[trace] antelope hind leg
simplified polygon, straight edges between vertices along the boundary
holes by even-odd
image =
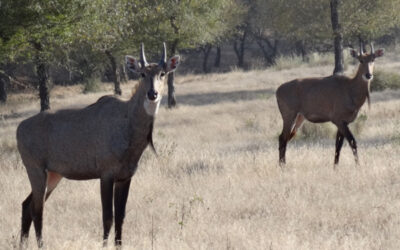
[[[30,182],[32,187],[31,200],[29,197],[24,201],[23,206],[23,219],[26,219],[23,222],[23,230],[29,231],[30,223],[30,219],[27,213],[27,209],[29,209],[31,214],[31,219],[33,220],[36,234],[37,243],[39,248],[42,248],[43,244],[42,237],[43,213],[44,201],[46,190],[47,175],[47,171],[43,169],[36,167],[26,167],[27,171]]]
[[[27,198],[23,201],[22,206],[22,212],[21,229],[20,248],[24,248],[26,244],[26,242],[29,236],[29,231],[32,223],[31,206],[32,197],[32,193],[30,193]]]
[[[112,178],[101,178],[100,182],[101,186],[101,193],[102,211],[103,227],[104,231],[103,238],[103,247],[107,246],[107,242],[109,234],[113,221],[113,210],[112,206],[113,194],[113,187],[114,183]]]

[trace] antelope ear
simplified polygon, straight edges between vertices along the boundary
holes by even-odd
[[[175,71],[178,66],[180,63],[180,56],[178,55],[176,55],[172,57],[168,60],[166,68],[166,72],[171,72]]]
[[[356,50],[352,49],[350,51],[351,56],[355,58],[358,58],[358,52]]]
[[[384,49],[377,49],[379,50],[375,51],[374,56],[375,54],[375,58],[376,58],[380,57],[384,55]]]
[[[133,57],[128,55],[126,55],[125,58],[126,65],[129,70],[135,73],[141,72],[141,69],[139,61]]]

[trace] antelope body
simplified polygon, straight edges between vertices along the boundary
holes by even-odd
[[[32,189],[31,193],[22,204],[22,218],[21,245],[23,245],[29,234],[29,230],[33,219],[38,246],[42,247],[42,218],[44,202],[48,197],[63,177],[75,180],[100,179],[102,208],[103,212],[104,244],[106,244],[113,219],[113,195],[115,211],[115,245],[121,245],[122,226],[131,178],[136,171],[138,162],[143,152],[149,143],[152,147],[152,133],[154,120],[161,98],[165,75],[175,70],[180,61],[179,56],[174,56],[167,63],[166,58],[166,49],[164,44],[163,56],[159,64],[148,64],[145,58],[143,44],[141,50],[140,62],[131,56],[126,56],[126,62],[129,69],[142,75],[138,88],[130,100],[124,101],[111,96],[103,96],[95,103],[83,109],[63,110],[54,113],[48,112],[43,112],[21,122],[17,130],[17,139],[18,149],[28,174]]]
[[[358,59],[360,62],[356,75],[352,78],[346,76],[336,75],[320,78],[312,78],[298,79],[282,84],[277,90],[276,95],[279,108],[283,121],[283,127],[282,132],[279,137],[279,155],[280,163],[285,163],[285,157],[287,142],[292,139],[305,119],[313,123],[330,122],[334,123],[338,129],[336,137],[336,141],[335,166],[339,161],[339,157],[344,138],[347,139],[353,151],[356,162],[358,163],[357,147],[355,139],[348,127],[348,124],[354,121],[361,107],[365,102],[367,98],[369,103],[369,84],[373,77],[373,73],[374,59],[383,55],[383,50],[380,49],[375,52],[371,43],[371,54],[364,54],[361,48],[359,54],[353,50],[351,52],[352,56]]]

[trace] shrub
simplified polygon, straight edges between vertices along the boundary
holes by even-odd
[[[393,72],[378,70],[374,72],[374,78],[372,82],[371,83],[371,91],[381,91],[385,89],[400,89],[400,74]]]
[[[101,86],[99,81],[95,78],[89,78],[84,82],[83,91],[84,94],[92,92],[97,92],[101,91]]]

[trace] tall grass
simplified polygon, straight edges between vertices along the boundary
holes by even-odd
[[[314,69],[301,67],[285,71],[273,70],[211,74],[206,77],[186,76],[177,87],[177,99],[180,104],[176,109],[169,110],[162,106],[155,123],[154,142],[159,153],[157,158],[149,149],[145,151],[131,185],[123,233],[124,249],[397,249],[400,244],[400,188],[400,147],[399,139],[400,99],[389,99],[376,103],[367,116],[361,115],[354,125],[361,127],[357,138],[361,164],[356,166],[350,149],[345,144],[337,170],[333,170],[334,139],[324,130],[307,132],[312,140],[289,142],[287,152],[287,165],[281,169],[278,164],[278,141],[276,136],[283,127],[275,98],[243,98],[236,94],[264,90],[274,90],[283,82],[298,76],[314,76],[331,73],[331,67]],[[63,179],[45,204],[43,233],[46,249],[100,249],[102,244],[102,226],[99,181],[74,181]],[[14,249],[18,247],[22,202],[30,192],[30,186],[26,173],[16,149],[14,135],[19,122],[34,112],[32,103],[25,103],[13,110],[20,116],[7,116],[0,126],[0,229],[0,249]],[[52,99],[53,109],[73,105],[86,106],[112,90],[85,95],[75,90],[72,95],[66,87]],[[28,247],[35,249],[34,231],[32,227]],[[122,85],[123,93],[129,93],[134,84]],[[111,235],[108,249],[114,249]],[[335,127],[330,127],[328,131],[335,132]]]
[[[300,67],[312,67],[323,66],[334,65],[334,55],[331,53],[323,53],[313,52],[306,55],[307,56],[303,59],[300,55],[282,56],[278,57],[274,66],[272,67],[276,70],[292,69]],[[348,49],[343,52],[344,56],[344,63],[345,69],[347,69],[347,65],[353,63],[353,60],[349,54]]]

